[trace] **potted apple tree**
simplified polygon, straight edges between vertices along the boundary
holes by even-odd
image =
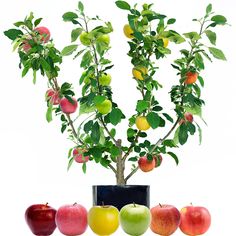
[[[116,1],[116,6],[128,12],[128,21],[124,28],[124,33],[128,40],[129,48],[128,56],[131,58],[133,78],[136,82],[136,88],[140,96],[135,107],[131,108],[134,112],[131,117],[127,117],[113,97],[110,71],[114,65],[108,55],[110,48],[110,34],[113,30],[111,23],[102,21],[98,16],[91,18],[86,15],[83,3],[79,2],[76,10],[67,12],[62,16],[64,21],[72,23],[74,27],[71,33],[71,44],[60,51],[55,47],[49,31],[46,27],[39,26],[43,18],[35,19],[32,13],[22,21],[15,23],[16,28],[5,31],[5,35],[13,41],[14,49],[18,51],[23,78],[31,69],[33,73],[33,82],[36,83],[36,76],[39,71],[47,80],[49,89],[46,93],[47,110],[46,117],[48,122],[52,121],[53,114],[61,119],[61,133],[67,131],[72,144],[69,154],[68,170],[74,162],[81,163],[84,174],[91,160],[115,173],[116,185],[112,186],[93,186],[94,196],[94,204],[111,204],[120,208],[127,203],[134,202],[149,205],[149,186],[137,186],[127,185],[128,180],[139,170],[146,172],[153,170],[161,165],[163,156],[170,155],[178,165],[179,159],[172,150],[186,143],[190,135],[194,135],[198,129],[201,142],[201,129],[193,117],[200,116],[205,101],[201,98],[201,90],[204,85],[204,79],[200,76],[205,67],[205,60],[212,61],[212,57],[226,61],[223,51],[215,47],[216,41],[216,34],[213,29],[219,25],[227,25],[226,17],[213,13],[211,4],[207,6],[205,14],[202,18],[192,20],[199,25],[199,30],[181,34],[172,28],[176,20],[168,17],[153,10],[153,4],[143,4],[140,10],[136,4],[133,8],[126,1]],[[175,114],[169,113],[158,99],[158,93],[162,86],[159,80],[157,61],[171,54],[169,43],[184,45],[180,52],[179,56],[170,66],[178,72],[174,83],[169,93]],[[81,89],[80,95],[76,96],[72,84],[65,82],[61,85],[57,79],[63,57],[73,55],[73,59],[79,60],[81,71],[79,82]],[[148,139],[148,133],[150,129],[165,131],[165,135],[153,141]],[[124,132],[124,137],[118,137],[116,133],[117,125],[128,118],[128,126]],[[131,163],[131,170],[127,171],[127,163]],[[82,115],[85,119],[79,122],[77,118]],[[126,76],[132,78],[131,74]]]

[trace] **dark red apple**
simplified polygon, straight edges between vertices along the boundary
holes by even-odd
[[[161,155],[160,154],[156,156],[153,156],[153,157],[155,161],[155,166],[156,168],[160,166],[162,162],[163,159]]]
[[[76,204],[70,205],[65,205],[60,207],[57,212],[56,217],[56,224],[60,232],[65,235],[70,236],[80,235],[84,233],[86,231],[87,227],[87,210],[81,205],[74,203]]]
[[[25,213],[25,219],[27,223],[33,234],[40,236],[44,236],[51,235],[54,231],[56,227],[55,219],[56,211],[55,209],[51,207],[47,204],[35,204],[37,205],[32,205],[28,207]]]
[[[50,37],[50,32],[48,28],[41,26],[42,27],[38,27],[33,30],[37,32],[42,36],[41,38],[41,42],[46,43],[49,41]]]
[[[73,99],[73,103],[66,98],[62,98],[60,102],[60,106],[63,113],[68,114],[74,113],[76,111],[78,104],[77,100],[75,98],[71,98]]]
[[[187,121],[191,123],[193,122],[193,115],[191,113],[187,112],[184,114],[184,118],[179,121],[179,125],[180,125],[186,122]]]
[[[205,233],[209,229],[211,222],[211,216],[209,212],[205,207],[195,206],[189,206],[182,208],[180,212],[181,214],[181,220],[180,229],[184,234],[189,235],[201,235]]]
[[[168,236],[174,233],[178,228],[180,224],[180,213],[177,208],[171,205],[158,205],[154,207],[151,210],[152,219],[150,227],[153,232],[160,235],[164,235]]]
[[[155,158],[151,159],[153,160],[147,160],[149,159],[145,156],[141,157],[140,157],[138,161],[139,168],[144,172],[148,172],[153,170],[155,167],[156,161],[155,163]]]
[[[47,89],[46,95],[46,99],[50,101],[53,105],[58,105],[60,103],[60,99],[59,94],[58,92],[53,90],[54,89],[49,89],[48,91]]]
[[[78,163],[84,163],[89,161],[89,156],[84,156],[83,153],[87,151],[85,150],[80,148],[76,148],[73,150],[73,154],[74,160]]]

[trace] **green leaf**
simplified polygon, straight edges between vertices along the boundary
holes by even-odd
[[[125,1],[116,1],[115,3],[118,8],[125,10],[131,10],[131,8],[129,4]]]
[[[99,163],[101,158],[102,158],[102,152],[100,148],[96,146],[92,148],[89,150],[89,153],[93,156],[96,163]]]
[[[172,18],[168,20],[167,23],[169,25],[174,24],[176,21],[176,19]]]
[[[150,125],[153,129],[155,129],[159,126],[160,122],[160,118],[158,114],[153,112],[150,112],[147,116],[147,120]]]
[[[22,77],[24,77],[28,72],[30,68],[31,67],[28,66],[24,67],[24,68],[22,72]]]
[[[74,157],[70,158],[68,163],[67,170],[68,172],[71,167],[74,161]]]
[[[14,40],[18,38],[23,35],[23,32],[21,30],[15,29],[10,29],[6,31],[4,31],[4,35],[8,37],[9,39]]]
[[[87,168],[87,167],[86,163],[84,162],[82,165],[82,170],[85,175]]]
[[[204,81],[202,77],[200,76],[198,76],[198,79],[202,87],[204,87]]]
[[[114,108],[114,110],[113,108],[109,115],[110,122],[114,125],[118,125],[116,124],[120,123],[121,120],[123,115],[122,111],[118,108]]]
[[[33,84],[36,84],[36,79],[37,71],[35,70],[33,70]]]
[[[119,156],[120,152],[120,150],[117,146],[113,145],[110,150],[111,155],[113,158]]]
[[[149,102],[144,100],[140,100],[137,102],[136,111],[140,113],[141,113],[146,110],[149,106]]]
[[[52,105],[49,101],[49,105],[47,109],[46,115],[46,119],[48,123],[52,121],[52,115],[53,107],[53,103]]]
[[[96,105],[100,104],[106,100],[106,97],[104,96],[98,95],[94,97],[93,101],[95,105]]]
[[[114,138],[116,134],[116,129],[112,128],[110,131],[111,136]]]
[[[206,13],[207,15],[212,12],[212,4],[209,4],[206,9]]]
[[[167,152],[167,154],[169,154],[175,161],[177,166],[179,163],[179,161],[177,155],[172,152]]]
[[[73,29],[71,33],[71,42],[72,42],[76,41],[80,34],[82,33],[83,29],[81,28],[75,28],[77,29]]]
[[[91,51],[88,51],[83,55],[80,66],[83,68],[89,67],[93,59],[93,57],[90,52]]]
[[[68,46],[67,46],[62,50],[61,55],[63,56],[67,56],[72,54],[78,47],[78,45],[70,45]]]
[[[92,141],[96,144],[99,142],[100,138],[100,127],[98,123],[99,122],[95,122],[92,128],[91,137]]]
[[[169,115],[167,113],[163,113],[163,117],[164,115],[166,119],[172,123],[174,122],[173,118]]]
[[[64,21],[72,21],[78,18],[78,15],[76,13],[72,12],[66,12],[65,15],[64,13],[62,17]]]
[[[138,158],[136,157],[132,157],[127,160],[130,161],[134,162],[138,161]]]
[[[194,60],[195,66],[202,70],[205,68],[203,59],[201,55],[199,54],[201,53],[195,53],[195,57]]]
[[[100,161],[100,163],[103,167],[107,168],[108,166],[111,162],[111,161],[104,158],[103,157]]]
[[[202,131],[200,126],[195,122],[198,128],[199,138],[199,145],[201,145],[202,141]]]
[[[183,34],[185,37],[190,39],[191,40],[198,40],[202,37],[196,32],[188,32],[190,33],[185,33]]]
[[[38,26],[41,22],[43,18],[39,18],[35,20],[34,23],[34,27]]]
[[[184,124],[182,124],[181,126],[180,124],[178,138],[179,138],[179,142],[182,146],[183,145],[187,142],[188,136],[188,130],[186,125]]]
[[[205,33],[208,38],[213,45],[216,45],[216,33],[210,30],[206,30]]]
[[[216,24],[220,25],[224,25],[227,21],[227,20],[224,16],[220,15],[216,15],[214,16],[210,19],[216,23]]]
[[[78,3],[78,8],[82,13],[84,10],[84,6],[82,2],[80,0]]]
[[[17,27],[19,27],[25,25],[25,22],[21,21],[20,21],[13,24]]]
[[[127,133],[127,137],[130,138],[134,136],[137,132],[133,129],[132,128],[128,128]]]
[[[212,55],[216,58],[221,60],[225,60],[226,61],[227,60],[223,52],[219,49],[213,47],[209,47],[209,50]]]
[[[96,110],[96,107],[91,105],[90,106],[86,103],[82,103],[81,105],[80,103],[79,115],[86,114],[93,112]]]
[[[165,146],[173,148],[173,147],[177,147],[176,143],[173,141],[175,140],[167,139],[165,140],[164,140],[162,144]]]
[[[196,127],[194,126],[195,125],[189,122],[186,123],[189,133],[192,135],[194,135],[194,134],[196,131]]]
[[[93,120],[88,121],[84,126],[84,129],[85,133],[89,133],[92,129],[93,125]]]
[[[179,127],[178,127],[175,132],[173,140],[176,145],[179,144],[179,136],[178,138],[179,134]]]
[[[66,124],[62,124],[61,129],[61,133],[64,133],[65,129],[66,131],[67,125]]]

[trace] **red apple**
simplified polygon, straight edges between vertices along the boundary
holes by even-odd
[[[76,111],[78,104],[76,99],[75,98],[71,98],[73,99],[73,103],[72,103],[66,98],[62,98],[60,102],[60,106],[63,113],[68,114],[74,113]]]
[[[153,157],[155,161],[155,168],[159,167],[161,164],[163,159],[161,155],[160,154],[158,155]]]
[[[78,163],[84,163],[89,161],[89,156],[84,156],[83,153],[87,151],[85,150],[80,148],[76,148],[73,150],[73,154],[74,160]]]
[[[140,157],[138,161],[139,168],[144,172],[148,172],[153,170],[155,167],[156,161],[155,163],[155,158],[151,159],[153,160],[147,160],[149,159],[145,156],[141,157]]]
[[[160,205],[153,207],[151,210],[152,219],[150,229],[155,233],[160,235],[164,235],[168,236],[174,233],[178,228],[180,224],[180,213],[177,208],[171,205]]]
[[[189,206],[182,208],[180,212],[181,214],[181,220],[180,229],[184,234],[189,235],[201,235],[205,233],[209,229],[211,222],[211,216],[209,212],[205,207],[193,206]]]
[[[87,210],[81,205],[74,203],[76,204],[70,205],[65,205],[60,207],[57,212],[56,217],[56,224],[60,232],[65,235],[70,236],[80,235],[84,233],[86,231],[87,227]]]
[[[41,38],[41,42],[46,43],[49,41],[50,37],[50,32],[48,28],[41,26],[42,27],[38,27],[33,30],[37,32],[42,36]]]
[[[191,113],[187,112],[184,114],[184,119],[182,119],[179,121],[179,125],[180,125],[186,122],[187,121],[191,123],[193,122],[193,115]]]
[[[49,89],[48,91],[47,89],[46,95],[46,99],[50,101],[53,105],[58,105],[60,103],[60,99],[59,94],[58,92],[53,90],[54,89]]]
[[[54,231],[56,227],[55,219],[56,211],[55,209],[46,204],[36,204],[29,207],[28,207],[25,213],[25,219],[27,223],[33,234],[41,236],[44,236],[51,235]]]

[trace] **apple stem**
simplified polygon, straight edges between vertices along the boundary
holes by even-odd
[[[77,205],[77,203],[76,201],[73,205],[73,206]]]
[[[161,203],[159,203],[159,206],[162,208],[163,207]]]
[[[134,201],[133,204],[135,208],[136,206],[135,202]]]
[[[48,202],[44,205],[47,206],[48,206],[49,203]]]

